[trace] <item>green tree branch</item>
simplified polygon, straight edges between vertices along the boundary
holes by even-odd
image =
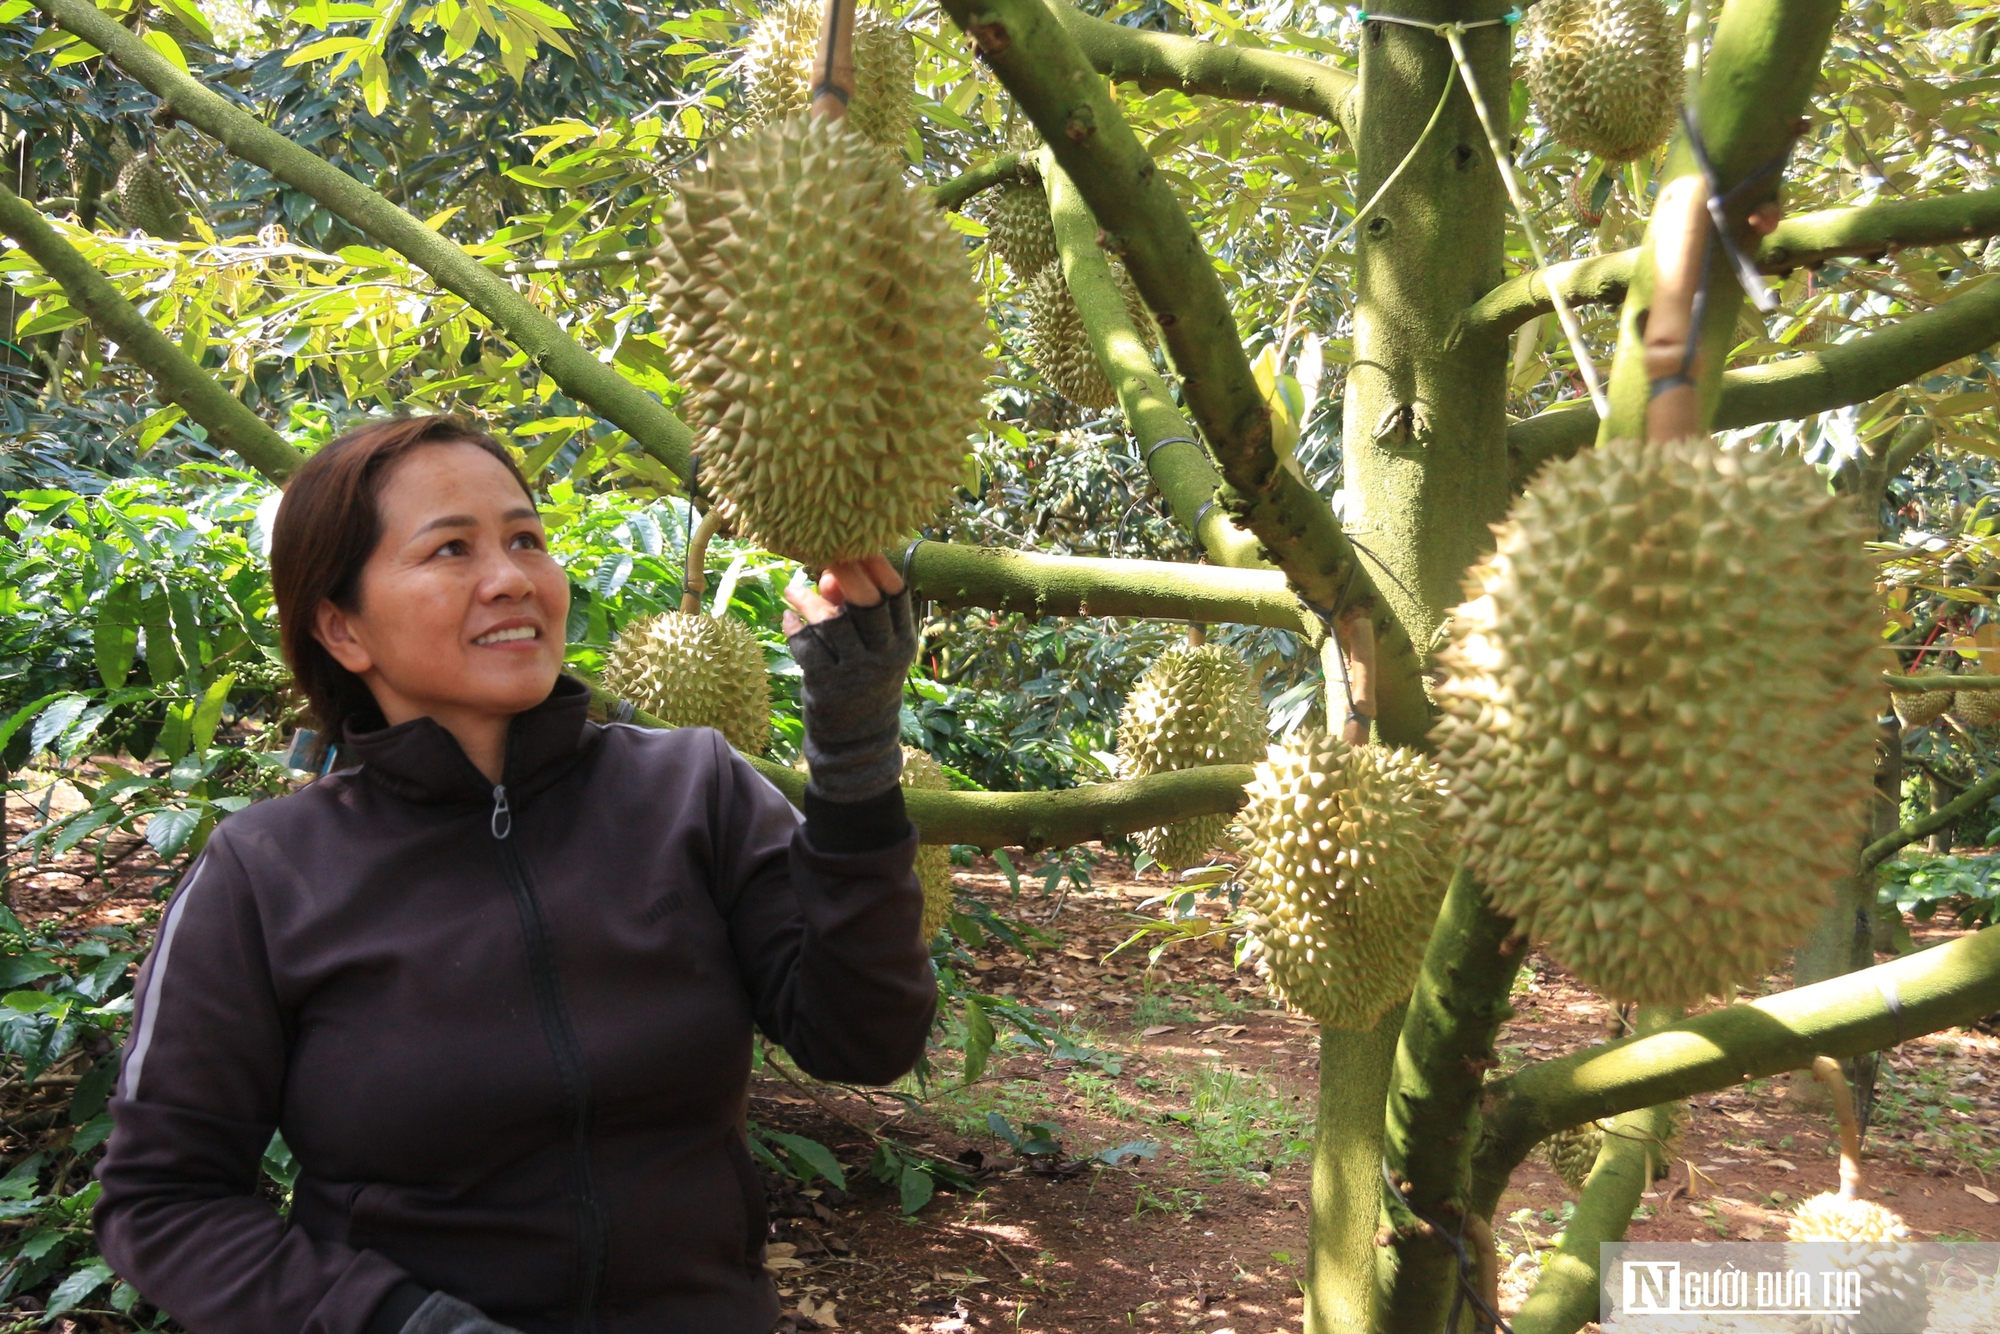
[[[1729,371],[1723,376],[1712,428],[1723,430],[1809,416],[1869,400],[2000,341],[2000,283],[1986,282],[1935,307],[1908,317],[1880,331],[1818,351]],[[1560,405],[1508,427],[1508,444],[1517,481],[1524,481],[1545,462],[1570,456],[1594,439],[1598,425],[1587,401]]]
[[[212,92],[85,0],[35,0],[56,24],[98,50],[156,96],[173,114],[221,143],[227,150],[308,195],[372,239],[395,250],[486,317],[573,398],[593,408],[681,478],[687,476],[693,433],[655,399],[588,351],[495,272],[464,253],[461,248],[319,156],[295,144]]]
[[[1761,272],[1783,274],[1841,256],[1872,257],[1907,247],[1953,243],[2000,233],[2000,189],[1805,213],[1784,220],[1760,245],[1756,257]],[[1634,248],[1609,255],[1559,264],[1508,280],[1473,304],[1465,314],[1460,336],[1469,339],[1502,337],[1529,319],[1554,311],[1548,285],[1552,277],[1572,306],[1623,301],[1640,249]]]
[[[1969,936],[1857,972],[1702,1014],[1650,1036],[1627,1038],[1553,1060],[1539,1062],[1486,1086],[1484,1132],[1475,1161],[1475,1204],[1488,1212],[1496,1206],[1511,1173],[1537,1142],[1555,1130],[1810,1065],[1815,1055],[1845,1057],[1878,1050],[2000,1010],[2000,927],[1990,927]]]
[[[999,154],[975,165],[959,176],[930,188],[932,201],[941,210],[958,210],[979,194],[1010,179],[1017,177],[1022,155],[1012,152]]]
[[[1279,106],[1311,114],[1344,125],[1355,80],[1352,74],[1312,59],[1241,46],[1225,46],[1189,37],[1139,29],[1087,15],[1065,0],[1058,0],[1051,8],[1095,70],[1113,80],[1135,82],[1147,92],[1169,87],[1190,94]]]
[[[2000,768],[1996,768],[1947,804],[1867,845],[1860,855],[1859,869],[1864,872],[1879,865],[1906,845],[1951,825],[1963,816],[1981,809],[2000,793]]]
[[[180,407],[208,432],[211,441],[238,454],[258,471],[281,483],[303,462],[304,457],[135,308],[112,283],[50,225],[37,210],[6,188],[0,185],[0,229],[61,286],[71,306],[92,321],[120,350],[121,355],[152,376],[162,397]]]
[[[1391,633],[1393,623],[1328,504],[1277,462],[1268,410],[1252,375],[1219,279],[1167,181],[1110,100],[1106,86],[1045,0],[944,0],[947,11],[973,37],[983,56],[1031,118],[1129,270],[1160,326],[1187,403],[1227,483],[1223,496],[1235,518],[1254,533],[1306,602],[1331,614],[1353,605],[1370,607],[1383,653],[1379,724],[1386,739],[1414,743],[1429,729],[1428,702],[1393,685],[1417,679],[1416,664],[1392,659],[1406,639]]]

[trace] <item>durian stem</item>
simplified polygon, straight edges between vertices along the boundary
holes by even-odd
[[[1717,17],[1709,63],[1691,108],[1722,189],[1730,190],[1787,152],[1825,54],[1839,6],[1838,0],[1732,0]],[[1680,221],[1669,206],[1677,181],[1701,172],[1684,134],[1677,137],[1659,179],[1661,204],[1633,272],[1609,387],[1612,410],[1595,433],[1600,441],[1645,436],[1653,399],[1645,342],[1655,298],[1655,249]],[[1743,295],[1722,244],[1707,245],[1707,294],[1701,315],[1693,401],[1682,416],[1695,433],[1715,428],[1723,367],[1733,344]],[[1758,241],[1746,223],[1751,213],[1776,197],[1780,173],[1776,172],[1728,204],[1731,235],[1754,254]]]
[[[1827,1089],[1838,1128],[1840,1147],[1840,1199],[1857,1199],[1864,1183],[1860,1161],[1861,1149],[1861,1131],[1854,1096],[1840,1063],[1830,1056],[1820,1055],[1813,1060],[1812,1069],[1815,1078]]]
[[[1563,1127],[1806,1067],[1816,1055],[1853,1056],[1977,1019],[2000,1009],[2000,927],[1990,927],[1955,941],[1833,979],[1701,1014],[1651,1036],[1626,1038],[1558,1059],[1536,1062],[1484,1089],[1484,1133],[1478,1151],[1476,1197],[1490,1211],[1512,1172],[1537,1142]]]
[[[1094,354],[1115,391],[1142,458],[1174,516],[1218,565],[1269,568],[1258,554],[1256,537],[1237,526],[1213,500],[1222,480],[1154,365],[1152,353],[1134,325],[1098,242],[1098,223],[1067,173],[1045,151],[1042,172],[1063,271]]]
[[[1540,1278],[1511,1325],[1517,1334],[1571,1334],[1599,1315],[1600,1243],[1622,1241],[1672,1129],[1673,1108],[1670,1104],[1620,1114],[1605,1135],[1598,1156],[1579,1196],[1575,1214],[1565,1226],[1562,1243],[1544,1261]],[[1637,1027],[1641,1034],[1656,1032],[1680,1017],[1678,1009],[1649,1007],[1638,1012]]]
[[[1761,272],[1780,275],[1844,256],[1876,257],[1910,246],[1948,244],[2000,234],[2000,188],[1854,207],[1827,209],[1786,218],[1759,245],[1754,258]],[[1465,310],[1460,337],[1497,340],[1528,321],[1553,310],[1549,285],[1559,286],[1572,306],[1623,301],[1640,251],[1635,248],[1608,255],[1561,263],[1514,277],[1492,289]]]
[[[1376,1237],[1383,1224],[1384,1191],[1381,1174],[1384,1109],[1406,1006],[1398,1005],[1369,1031],[1321,1028],[1319,1096],[1313,1152],[1305,1329],[1308,1334],[1358,1334],[1371,1328],[1376,1300]]]
[[[722,507],[713,505],[702,516],[688,542],[684,560],[683,592],[680,609],[685,615],[700,612],[702,596],[707,587],[706,570],[706,557],[710,542],[723,525]]]
[[[692,431],[646,392],[588,351],[505,280],[448,239],[322,157],[294,143],[223,99],[85,0],[35,0],[57,25],[107,55],[120,69],[163,100],[176,116],[220,142],[232,155],[255,164],[310,197],[378,243],[400,252],[444,289],[466,301],[495,325],[566,393],[600,413],[678,477],[688,476]]]
[[[930,189],[931,201],[940,209],[957,210],[983,192],[1008,181],[1020,179],[1019,167],[1022,155],[1012,152],[999,154],[976,165],[957,177]]]
[[[304,461],[299,452],[194,361],[131,304],[107,278],[53,228],[37,210],[5,187],[0,185],[0,232],[11,239],[61,286],[71,306],[91,319],[105,336],[118,344],[121,354],[152,376],[162,397],[175,404],[206,429],[214,443],[234,451],[260,473],[280,484]]]
[[[1955,675],[1933,672],[1906,676],[1892,673],[1884,673],[1882,679],[1891,691],[1915,693],[1940,689],[1956,691],[2000,690],[2000,675]]]
[[[1925,816],[1903,825],[1894,832],[1868,845],[1861,853],[1859,869],[1864,872],[1879,865],[1903,847],[1950,825],[1967,815],[1983,809],[2000,791],[2000,765],[1968,788],[1950,802]]]
[[[1711,427],[1715,430],[1733,429],[1780,420],[1808,417],[1869,400],[2000,341],[2000,290],[1988,283],[1931,309],[1905,318],[1882,330],[1832,347],[1724,373]],[[1515,476],[1528,477],[1545,462],[1570,456],[1591,443],[1597,424],[1589,408],[1565,404],[1508,426],[1507,441]]]
[[[852,49],[855,8],[854,0],[825,0],[825,12],[809,95],[811,113],[832,121],[843,119],[855,88],[855,70]]]
[[[1201,647],[1207,643],[1207,637],[1206,626],[1200,622],[1190,622],[1187,632],[1187,642],[1190,647]]]

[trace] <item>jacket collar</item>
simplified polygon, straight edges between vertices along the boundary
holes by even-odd
[[[402,798],[423,804],[493,801],[493,786],[470,760],[450,732],[428,716],[392,726],[349,723],[345,731],[345,755],[361,765],[361,774]],[[541,703],[515,716],[510,724],[503,776],[510,800],[517,804],[551,785],[566,772],[595,740],[599,729],[585,727],[591,692],[584,684],[564,674]]]

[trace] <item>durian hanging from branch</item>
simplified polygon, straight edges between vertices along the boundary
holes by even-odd
[[[1665,142],[1675,124],[1684,86],[1684,46],[1680,32],[1661,0],[1541,0],[1529,9],[1525,23],[1527,88],[1533,109],[1557,141],[1617,164],[1641,157]]]
[[[1249,764],[1263,754],[1267,716],[1253,675],[1238,651],[1225,645],[1206,643],[1168,648],[1127,695],[1117,734],[1121,777],[1132,778],[1219,764]],[[1231,818],[1227,813],[1197,817],[1141,832],[1135,838],[1141,850],[1166,867],[1181,869],[1203,863],[1224,832]]]
[[[742,137],[716,145],[708,161],[682,182],[664,217],[654,290],[676,376],[689,388],[681,406],[695,427],[700,485],[714,493],[736,531],[778,553],[814,567],[854,560],[895,544],[935,514],[962,476],[968,436],[982,417],[987,326],[961,242],[944,217],[904,181],[897,164],[854,131],[840,112],[853,98],[852,74],[845,47],[853,4],[833,0],[810,112],[794,111]]]
[[[784,0],[768,9],[749,34],[740,72],[750,123],[763,126],[809,106],[824,16],[819,0]],[[915,121],[913,94],[915,64],[911,38],[892,17],[870,8],[855,11],[852,33],[853,80],[846,115],[850,127],[872,143],[899,154]]]

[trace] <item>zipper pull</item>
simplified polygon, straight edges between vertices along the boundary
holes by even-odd
[[[493,808],[490,824],[492,835],[497,840],[505,840],[511,832],[512,816],[504,785],[496,785],[493,790]]]

